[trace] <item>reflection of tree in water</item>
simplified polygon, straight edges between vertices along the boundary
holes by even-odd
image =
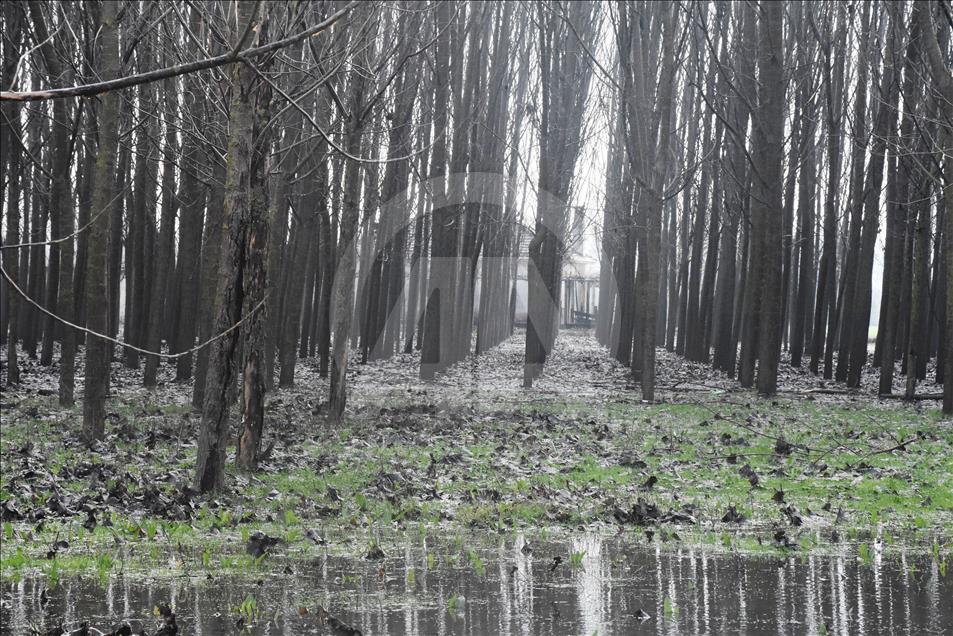
[[[607,565],[602,558],[602,538],[593,533],[572,539],[572,554],[583,554],[581,565],[574,573],[581,620],[584,634],[611,632],[606,623],[606,605],[611,599],[612,584],[611,575]]]
[[[434,535],[424,538],[398,537],[383,562],[326,554],[290,558],[270,556],[261,564],[260,580],[222,572],[173,581],[148,579],[132,570],[105,578],[69,579],[52,588],[45,578],[30,577],[2,583],[4,627],[38,626],[47,629],[63,622],[68,629],[88,620],[92,626],[109,627],[121,622],[150,630],[156,620],[151,610],[158,603],[168,603],[189,633],[217,634],[235,625],[230,609],[239,606],[248,595],[254,595],[259,611],[289,633],[306,632],[319,605],[336,618],[369,634],[498,634],[502,636],[544,633],[802,633],[880,633],[893,630],[908,633],[941,633],[953,618],[953,608],[941,600],[950,597],[953,578],[925,554],[886,554],[865,564],[854,551],[839,556],[743,556],[705,547],[683,548],[656,539],[652,544],[589,533],[548,541],[531,534],[529,552],[523,535],[505,535],[486,542],[467,536],[463,551],[475,550],[486,563],[484,575],[477,575],[468,563],[448,558],[461,550],[453,538]],[[451,596],[466,597],[454,612],[447,607]],[[251,634],[265,634],[267,620],[252,627]],[[408,582],[409,569],[414,569],[414,583]],[[312,612],[299,617],[301,606]],[[640,609],[650,616],[638,619]],[[555,555],[562,558],[553,569]]]

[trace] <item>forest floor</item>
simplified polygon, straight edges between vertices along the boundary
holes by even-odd
[[[417,353],[352,367],[349,414],[343,426],[329,427],[319,413],[327,387],[310,359],[298,364],[295,388],[269,394],[264,447],[273,446],[256,474],[242,473],[230,466],[226,492],[205,499],[190,490],[199,418],[189,408],[190,386],[171,382],[172,369],[163,365],[161,386],[150,392],[141,387],[139,374],[115,365],[106,441],[89,449],[78,438],[82,409],[57,407],[55,367],[45,369],[28,360],[22,387],[3,391],[0,489],[3,527],[2,574],[5,579],[32,571],[87,571],[112,567],[93,546],[120,542],[134,547],[144,567],[168,562],[162,546],[232,545],[239,557],[220,566],[241,565],[242,551],[258,556],[272,545],[320,544],[346,537],[351,550],[364,551],[392,531],[425,526],[502,531],[518,528],[585,529],[635,533],[648,542],[702,543],[740,552],[826,551],[875,542],[949,555],[953,522],[953,422],[941,418],[938,401],[879,400],[871,395],[810,393],[825,383],[802,371],[785,367],[778,398],[763,401],[722,375],[662,351],[659,404],[643,404],[626,371],[584,331],[564,330],[541,378],[531,390],[520,387],[523,338],[519,333],[496,349],[461,363],[428,384],[417,379]],[[268,537],[260,550],[252,544],[256,530]],[[355,529],[363,536],[354,548]]]
[[[941,417],[938,401],[882,400],[867,392],[827,393],[833,387],[801,370],[783,367],[779,397],[767,401],[708,368],[660,351],[659,402],[644,405],[628,374],[586,331],[563,330],[543,374],[532,389],[521,388],[523,333],[478,358],[468,359],[427,384],[417,379],[417,353],[351,368],[349,413],[341,426],[329,427],[320,412],[328,388],[310,359],[298,363],[295,388],[268,394],[264,447],[269,449],[257,473],[240,472],[230,462],[225,491],[206,498],[191,490],[199,418],[190,408],[191,385],[172,382],[173,368],[163,364],[157,389],[142,389],[140,374],[114,363],[106,440],[89,448],[80,440],[81,405],[63,410],[56,403],[56,370],[26,359],[22,386],[3,391],[0,445],[0,572],[4,589],[0,610],[43,625],[78,618],[109,621],[118,614],[102,595],[116,575],[167,583],[172,597],[180,580],[211,585],[175,610],[181,617],[212,630],[259,620],[256,594],[290,625],[305,620],[311,587],[323,585],[322,599],[370,632],[405,631],[405,607],[429,598],[423,632],[436,631],[461,600],[445,593],[445,584],[485,599],[484,615],[470,615],[465,632],[491,631],[499,610],[516,617],[527,610],[498,609],[507,596],[486,573],[488,567],[557,577],[560,566],[602,571],[592,533],[606,541],[605,555],[614,564],[652,553],[684,563],[686,549],[729,558],[761,555],[786,564],[798,590],[815,576],[799,569],[803,554],[869,564],[887,554],[906,573],[924,567],[948,587],[947,564],[953,557],[953,423]],[[60,581],[83,581],[84,605],[71,604],[69,593],[44,609]],[[564,578],[542,578],[515,600],[561,594]],[[769,562],[746,559],[770,589],[785,590]],[[648,558],[631,566],[618,590],[634,590],[640,569],[664,567]],[[427,597],[414,582],[415,568],[445,578]],[[611,625],[636,627],[645,617],[622,604]],[[669,596],[661,589],[644,594],[668,617]],[[531,539],[542,564],[522,566]],[[609,585],[610,577],[585,575],[578,585]],[[392,569],[401,570],[404,590],[395,597]],[[390,627],[373,624],[385,604]],[[143,604],[159,592],[148,586],[141,591]],[[317,621],[327,629],[334,616],[319,613]],[[734,617],[739,610],[731,602],[719,610]],[[516,557],[504,557],[500,547],[511,543]],[[877,374],[871,370],[863,386],[875,387]],[[328,559],[336,559],[337,574],[327,574]]]

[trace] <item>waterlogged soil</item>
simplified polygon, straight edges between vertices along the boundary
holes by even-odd
[[[185,576],[148,578],[114,574],[103,579],[71,578],[50,589],[44,581],[32,578],[3,584],[3,621],[14,635],[59,627],[76,628],[85,621],[106,631],[124,623],[151,633],[157,622],[152,609],[161,603],[173,607],[179,633],[198,634],[248,633],[389,634],[633,634],[668,633],[940,634],[953,628],[953,577],[928,558],[902,553],[886,556],[875,550],[866,563],[849,556],[740,557],[699,547],[653,546],[630,538],[580,534],[559,540],[529,539],[521,534],[481,540],[452,541],[426,536],[414,536],[392,546],[393,553],[370,559],[353,559],[322,551],[292,558],[277,556],[242,576],[194,573]]]
[[[631,633],[667,624],[683,631],[823,631],[872,633],[899,624],[911,634],[950,627],[950,619],[932,599],[951,596],[947,568],[953,548],[953,421],[942,418],[936,401],[877,400],[875,371],[864,374],[864,390],[848,393],[802,370],[783,368],[778,398],[764,401],[723,375],[660,351],[659,404],[643,404],[627,370],[611,359],[586,331],[562,331],[546,370],[531,390],[522,388],[522,334],[426,383],[417,379],[417,353],[351,367],[349,411],[344,423],[331,428],[322,416],[327,388],[312,359],[298,362],[295,388],[270,393],[267,402],[265,457],[255,474],[229,470],[226,491],[205,497],[190,489],[199,417],[189,409],[191,386],[172,382],[173,370],[163,365],[158,389],[144,390],[139,373],[114,364],[106,441],[88,448],[78,439],[82,411],[56,406],[56,370],[26,362],[23,386],[3,392],[0,487],[4,626],[88,620],[101,627],[118,618],[150,621],[155,603],[167,602],[190,631],[216,633],[239,618],[265,632],[271,619],[298,633],[354,624],[366,633],[506,633]],[[520,552],[522,532],[533,534],[531,554]]]

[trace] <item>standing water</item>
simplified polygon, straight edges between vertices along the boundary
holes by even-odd
[[[680,547],[664,543],[638,543],[629,538],[585,534],[561,540],[528,540],[520,535],[499,540],[414,538],[396,542],[380,560],[323,554],[304,558],[270,555],[256,571],[241,575],[201,575],[154,578],[125,574],[102,579],[64,578],[51,590],[43,577],[4,582],[2,590],[3,633],[26,634],[64,624],[68,630],[85,622],[106,631],[123,622],[153,632],[153,607],[168,602],[175,612],[180,634],[253,634],[350,633],[342,625],[365,634],[704,634],[708,633],[903,634],[949,633],[953,628],[953,577],[926,555],[871,553],[866,561],[851,556],[739,556],[703,547]]]

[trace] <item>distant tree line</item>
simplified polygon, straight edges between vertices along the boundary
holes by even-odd
[[[951,303],[953,215],[948,212],[950,198],[951,62],[949,2],[879,3],[805,2],[686,3],[675,10],[667,3],[622,3],[609,10],[618,46],[618,65],[604,72],[616,88],[602,236],[602,279],[597,336],[642,380],[643,394],[651,400],[656,345],[728,373],[767,396],[775,393],[780,360],[857,388],[870,361],[868,342],[877,237],[884,225],[882,297],[872,365],[880,369],[879,393],[891,394],[896,360],[906,378],[905,396],[911,397],[933,359],[938,384],[951,375]],[[951,384],[947,381],[943,408],[953,410]],[[678,44],[675,55],[666,47],[669,31]]]

